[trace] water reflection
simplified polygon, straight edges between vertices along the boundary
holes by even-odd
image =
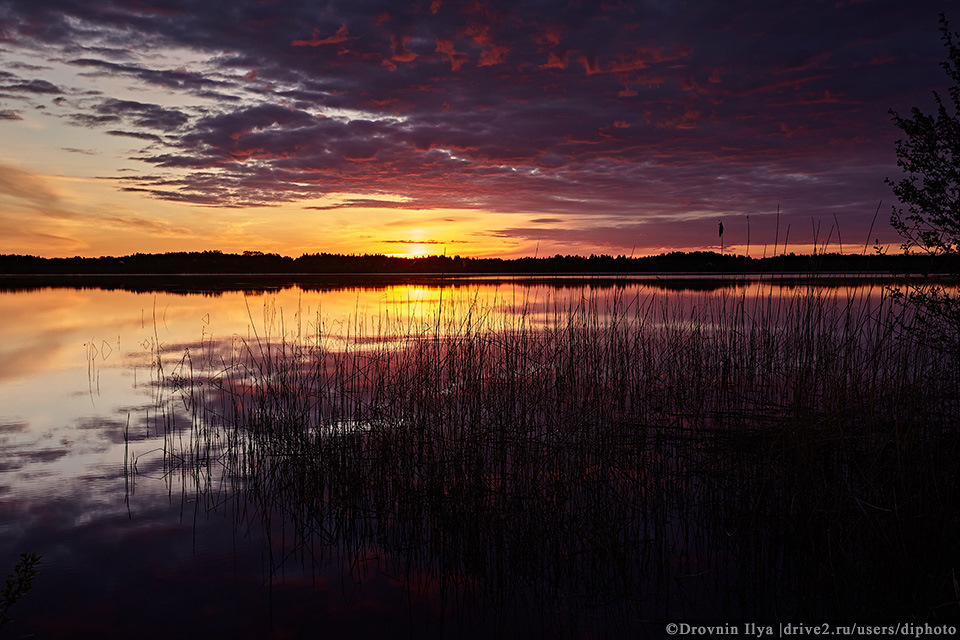
[[[910,341],[881,287],[812,289],[764,282],[705,291],[666,292],[641,285],[582,288],[509,283],[436,287],[419,284],[311,291],[291,286],[264,295],[222,290],[215,298],[162,292],[45,289],[0,295],[0,312],[21,320],[0,328],[0,408],[0,561],[28,548],[44,555],[44,577],[17,610],[18,630],[50,637],[126,632],[302,635],[321,626],[333,636],[483,637],[513,635],[661,637],[666,620],[775,620],[802,614],[831,620],[863,612],[929,618],[950,598],[958,505],[939,498],[958,481],[948,470],[957,453],[956,365]]]

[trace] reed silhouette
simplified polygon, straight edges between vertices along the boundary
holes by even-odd
[[[187,354],[157,380],[167,435],[165,466],[196,491],[192,498],[211,510],[228,495],[243,503],[243,525],[263,528],[270,545],[267,581],[282,580],[282,565],[292,559],[311,567],[337,565],[354,581],[385,574],[415,597],[429,599],[432,625],[411,619],[410,636],[479,637],[519,635],[661,637],[665,621],[957,620],[960,610],[955,575],[960,562],[960,483],[955,469],[960,450],[958,362],[911,333],[912,311],[886,296],[877,299],[811,284],[793,289],[772,287],[749,299],[743,290],[725,289],[683,309],[670,296],[585,293],[577,302],[543,311],[522,306],[509,315],[481,304],[440,304],[434,316],[422,320],[386,314],[333,329],[317,318],[288,327],[269,309],[255,337]]]

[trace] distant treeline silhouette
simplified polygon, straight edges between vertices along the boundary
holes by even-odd
[[[0,255],[0,275],[43,274],[47,275],[138,274],[439,274],[462,275],[503,274],[610,274],[633,273],[825,273],[960,274],[960,259],[955,255],[897,254],[835,254],[797,255],[793,253],[760,258],[711,252],[675,252],[639,257],[600,255],[580,256],[559,254],[551,257],[489,258],[434,256],[407,258],[372,254],[346,255],[323,253],[305,254],[297,258],[254,251],[234,254],[216,251],[153,254],[138,253],[120,257],[72,258],[48,258],[20,255]]]

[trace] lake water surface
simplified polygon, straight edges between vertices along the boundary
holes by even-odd
[[[771,464],[739,461],[740,479],[725,479],[723,465],[702,466],[709,453],[671,440],[668,434],[697,422],[715,429],[730,421],[725,393],[749,394],[752,425],[784,417],[793,384],[752,357],[740,331],[779,340],[777,373],[802,356],[782,354],[790,337],[777,332],[776,323],[791,324],[800,290],[767,282],[700,290],[621,280],[572,286],[506,283],[423,284],[253,291],[177,292],[65,287],[0,292],[0,571],[9,572],[21,550],[42,554],[41,572],[31,592],[12,609],[11,636],[259,637],[659,637],[667,621],[764,619],[804,611],[853,611],[875,594],[802,602],[830,569],[805,556],[819,539],[788,540],[789,522],[747,530],[738,545],[717,541],[736,534],[746,512],[786,515],[794,498],[770,497],[752,484]],[[811,329],[810,341],[854,318],[861,353],[880,339],[882,285],[829,288],[819,310],[856,307],[856,312]],[[690,333],[733,354],[729,363],[698,363],[696,351],[668,361]],[[689,391],[712,405],[665,407],[693,378],[717,375]],[[825,487],[853,476],[848,463],[829,464],[810,476]],[[747,368],[768,387],[769,398],[721,377]],[[588,371],[597,343],[612,353],[591,377],[578,378],[577,361]],[[847,498],[827,497],[797,509],[823,517]],[[304,405],[287,413],[285,384],[306,384]],[[259,432],[295,421],[296,447]],[[305,447],[333,461],[321,468],[297,460]],[[659,345],[643,365],[644,341],[627,342],[641,333]],[[945,567],[929,590],[944,594],[950,567]],[[882,523],[886,512],[859,505],[864,517]],[[496,372],[470,370],[473,353]],[[493,390],[475,398],[463,389],[480,385]],[[422,429],[415,442],[398,435],[402,429]],[[424,380],[407,389],[403,372]],[[612,326],[616,339],[592,342]]]

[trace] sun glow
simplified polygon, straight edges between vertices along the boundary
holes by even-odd
[[[415,258],[429,255],[436,252],[434,247],[430,245],[417,243],[419,244],[412,244],[407,246],[406,250],[398,254],[401,257]]]

